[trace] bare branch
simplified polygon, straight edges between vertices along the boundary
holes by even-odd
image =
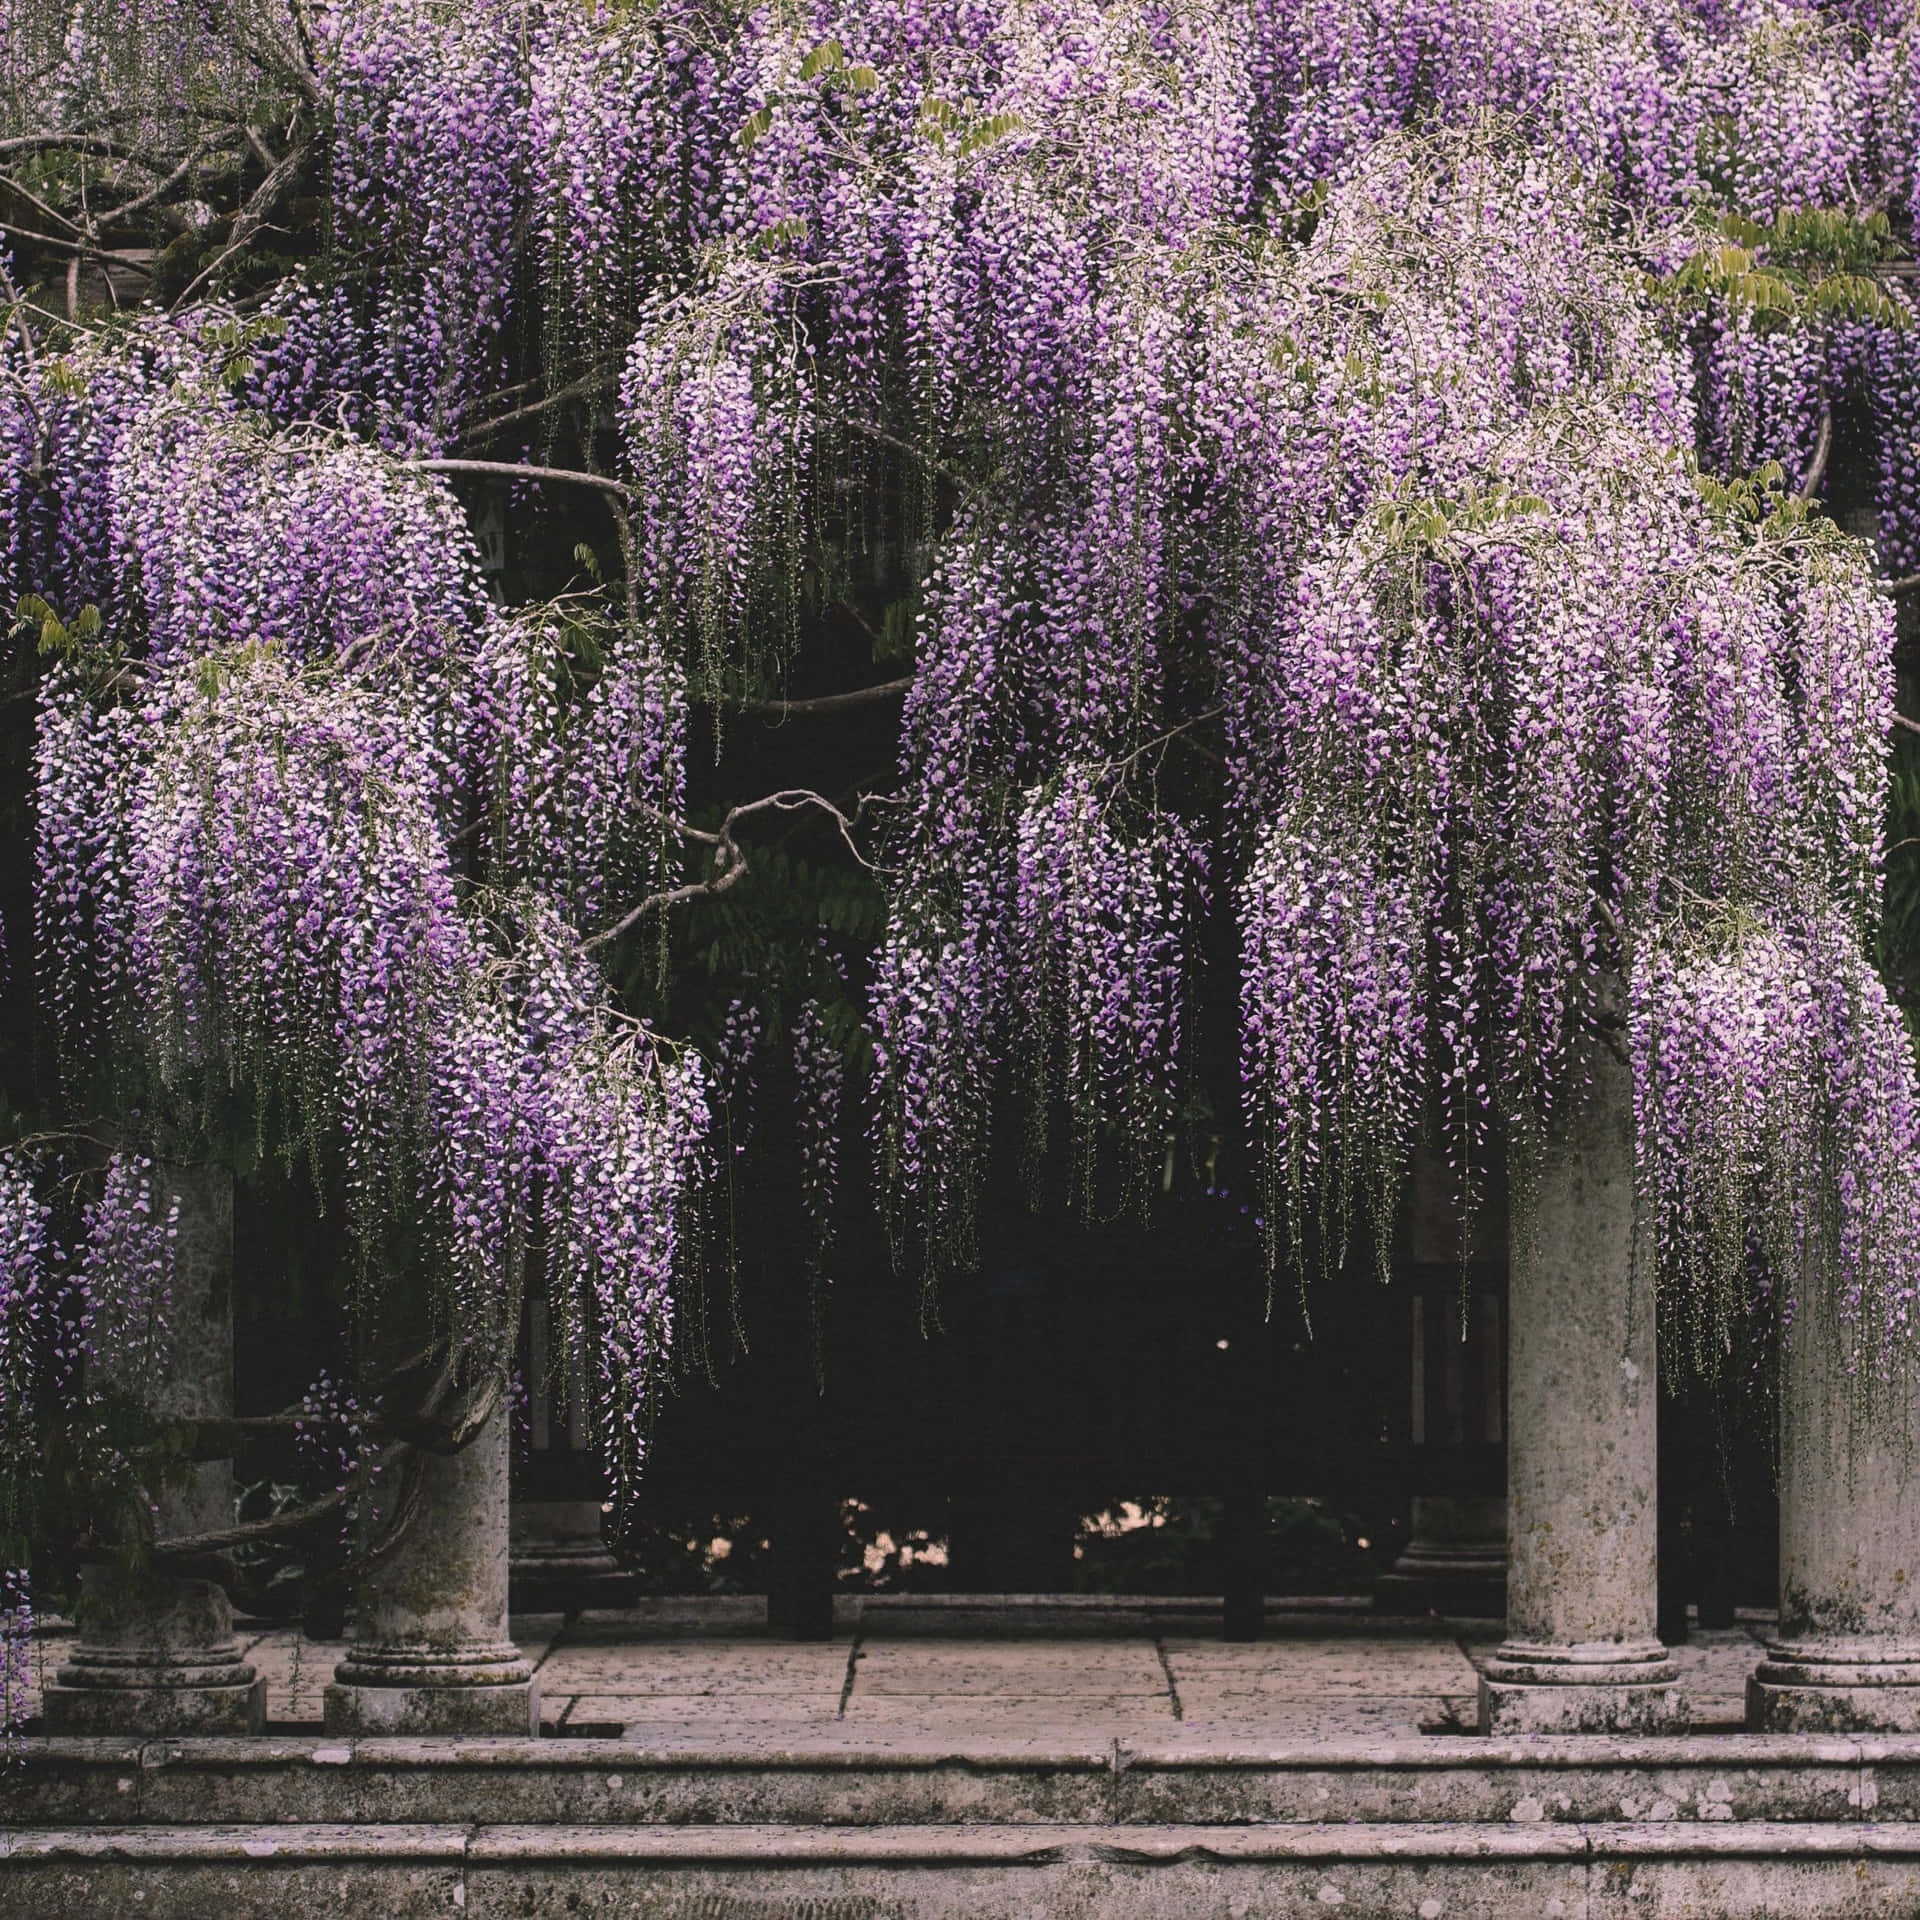
[[[191,153],[168,175],[143,194],[107,212],[95,226],[109,224],[130,218],[158,200],[189,177],[209,150],[199,146]]]
[[[101,157],[126,160],[155,172],[166,164],[164,160],[145,155],[135,148],[94,135],[74,133],[45,133],[0,140],[0,158],[46,151],[64,150],[95,154]]]
[[[30,244],[50,248],[69,255],[74,265],[83,259],[90,259],[115,267],[123,268],[150,278],[150,268],[140,260],[123,253],[104,249],[88,241],[76,241],[57,236],[41,234],[0,221],[0,231],[24,240]]]
[[[511,423],[535,418],[575,399],[585,398],[602,391],[612,384],[612,374],[603,372],[587,376],[538,400],[462,427],[462,437],[471,440],[488,438]]]
[[[225,245],[172,303],[175,309],[184,308],[227,261],[236,257],[251,240],[264,229],[280,201],[295,184],[312,145],[311,135],[298,139],[285,158],[268,175],[235,218]]]
[[[1158,748],[1180,739],[1192,729],[1223,716],[1228,709],[1223,705],[1213,707],[1192,715],[1151,738],[1123,757],[1105,763],[1104,771],[1117,772],[1130,767],[1141,758]]]
[[[914,685],[912,675],[864,688],[798,700],[741,702],[741,709],[744,713],[780,718],[829,714],[871,705],[902,696]]]
[[[414,1450],[408,1441],[395,1441],[380,1453],[361,1463],[341,1486],[303,1506],[258,1520],[205,1532],[154,1541],[153,1555],[177,1559],[200,1557],[295,1534],[344,1507],[366,1489],[376,1477]]]
[[[1887,597],[1897,597],[1920,591],[1920,573],[1875,582],[1876,591]]]
[[[747,871],[746,857],[731,841],[722,840],[715,850],[712,870],[706,880],[661,891],[645,897],[610,927],[582,942],[582,952],[590,952],[624,934],[651,912],[698,899],[721,894],[737,884]]]
[[[585,486],[605,492],[623,503],[634,497],[632,490],[613,478],[576,470],[541,467],[502,462],[454,458],[422,458],[405,463],[417,470],[444,473],[460,473]]]
[[[739,822],[767,811],[792,813],[815,807],[831,816],[854,859],[870,871],[878,871],[860,850],[852,835],[874,795],[860,795],[851,816],[824,796],[810,790],[788,789],[731,808],[715,834],[673,822],[666,823],[684,837],[712,846],[711,866],[707,878],[646,896],[610,927],[582,942],[582,951],[591,951],[627,932],[649,913],[697,899],[714,896],[735,886],[748,870],[747,855],[733,834]]]
[[[1804,502],[1811,502],[1817,494],[1825,475],[1832,449],[1834,426],[1833,406],[1829,402],[1823,409],[1814,453],[1800,486],[1798,496]]]

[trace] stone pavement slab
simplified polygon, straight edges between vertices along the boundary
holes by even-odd
[[[842,1639],[808,1645],[761,1640],[656,1642],[625,1646],[609,1642],[559,1643],[539,1666],[543,1692],[613,1695],[728,1696],[812,1694],[836,1709],[844,1683],[850,1641]]]
[[[982,1607],[976,1632],[968,1606],[875,1608],[871,1622],[843,1604],[844,1629],[828,1642],[796,1644],[766,1634],[763,1602],[729,1600],[708,1608],[697,1602],[645,1603],[629,1612],[515,1617],[515,1638],[538,1666],[545,1729],[561,1735],[741,1741],[760,1733],[826,1735],[839,1731],[858,1743],[929,1742],[1097,1745],[1186,1729],[1202,1739],[1259,1743],[1425,1739],[1473,1730],[1476,1665],[1498,1644],[1491,1628],[1454,1633],[1438,1620],[1386,1625],[1356,1613],[1275,1613],[1262,1641],[1227,1644],[1195,1612],[1109,1605],[1062,1612],[1063,1631],[1047,1631],[1045,1606],[1029,1602],[1018,1634]],[[1675,1651],[1698,1728],[1726,1734],[1742,1724],[1746,1678],[1760,1656],[1761,1625],[1699,1631]],[[267,1680],[270,1726],[310,1726],[341,1647],[281,1627],[242,1635],[246,1655]],[[69,1633],[37,1634],[31,1659],[29,1701],[67,1655]]]
[[[946,1695],[1016,1701],[1051,1697],[1077,1699],[1162,1698],[1169,1693],[1167,1675],[1154,1644],[1148,1638],[1056,1640],[1037,1638],[1023,1641],[913,1639],[863,1642],[855,1658],[853,1697],[903,1694],[921,1696]]]
[[[963,1750],[985,1740],[1008,1736],[1044,1742],[1097,1742],[1108,1745],[1137,1731],[1175,1727],[1171,1696],[1065,1697],[973,1699],[952,1695],[877,1694],[864,1697],[855,1692],[841,1724],[851,1730],[885,1729],[918,1738],[944,1740]]]
[[[1475,1693],[1477,1670],[1455,1642],[1437,1634],[1430,1640],[1296,1639],[1273,1637],[1245,1645],[1186,1638],[1163,1640],[1167,1663],[1184,1704],[1190,1694],[1217,1692],[1232,1696],[1274,1695],[1323,1701],[1349,1696]]]

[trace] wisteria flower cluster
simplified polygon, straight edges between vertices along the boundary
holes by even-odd
[[[324,417],[330,391],[373,401],[388,442],[439,446],[483,387],[514,298],[515,226],[521,215],[529,105],[527,77],[519,57],[522,10],[499,0],[454,8],[341,0],[321,17],[318,53],[329,83],[334,129],[333,190],[342,243],[366,276],[361,298],[345,309],[304,289],[283,311],[288,336],[270,358],[283,386],[275,397],[286,412]]]
[[[1100,1206],[1109,1156],[1134,1199],[1193,1097],[1197,1016],[1210,984],[1230,1006],[1272,1260],[1335,1264],[1359,1224],[1382,1261],[1410,1151],[1434,1135],[1470,1206],[1495,1157],[1540,1146],[1609,974],[1626,976],[1650,1251],[1688,1348],[1709,1368],[1756,1297],[1783,1315],[1808,1287],[1838,1301],[1864,1355],[1903,1336],[1920,1262],[1920,1156],[1912,1059],[1865,958],[1879,911],[1894,621],[1868,551],[1817,513],[1841,431],[1865,440],[1881,569],[1920,569],[1920,325],[1887,273],[1920,197],[1920,39],[1909,8],[1783,0],[826,0],[808,10],[342,0],[293,26],[287,125],[322,123],[328,242],[257,298],[0,346],[0,589],[39,619],[37,967],[72,1070],[109,1059],[184,1105],[237,1087],[345,1182],[370,1270],[395,1219],[421,1216],[449,1327],[492,1352],[511,1335],[522,1258],[542,1239],[622,1479],[637,1469],[710,1111],[699,1062],[623,1014],[588,945],[636,891],[702,899],[740,876],[738,844],[687,821],[686,711],[757,700],[828,602],[871,601],[914,657],[883,841],[888,921],[867,980],[876,1141],[896,1232],[933,1273],[971,1258],[981,1179],[1010,1108],[1068,1133],[1082,1194]],[[508,615],[491,603],[438,456],[522,417],[613,506],[624,574],[618,591]],[[75,127],[116,87],[163,99],[150,51],[174,34],[192,85],[211,85],[199,10],[141,0],[140,79],[99,50],[100,8],[8,40],[9,72],[58,70]],[[824,1007],[808,1000],[793,1033],[813,1266],[826,1267],[851,1087]],[[718,1098],[735,1106],[760,1038],[729,1021]],[[674,888],[681,840],[715,851],[711,879]]]
[[[616,1022],[599,977],[538,895],[489,915],[467,900],[453,868],[431,714],[332,662],[301,668],[280,650],[211,654],[156,673],[139,712],[106,725],[75,675],[51,678],[42,733],[42,901],[63,903],[42,950],[88,970],[55,986],[55,1006],[100,1011],[139,1043],[137,1057],[188,1111],[206,1090],[241,1084],[280,1135],[341,1170],[364,1260],[378,1271],[393,1224],[413,1220],[433,1247],[451,1333],[490,1366],[513,1336],[535,1192],[557,1222],[556,1290],[610,1328],[604,1360],[609,1420],[637,1423],[665,1338],[665,1291],[677,1245],[674,1213],[705,1126],[701,1074],[688,1062],[658,1064],[652,1034]],[[125,804],[85,840],[66,818],[70,773],[94,754]]]
[[[162,1191],[151,1158],[118,1151],[109,1159],[99,1195],[88,1207],[79,1279],[86,1309],[81,1329],[88,1363],[103,1379],[136,1396],[170,1373],[179,1199]]]
[[[32,1639],[34,1625],[30,1575],[24,1567],[0,1568],[0,1747],[4,1747],[27,1718],[27,1693],[31,1681]]]

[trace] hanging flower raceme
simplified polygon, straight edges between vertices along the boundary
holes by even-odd
[[[177,388],[192,388],[191,411],[209,421],[232,410],[233,397],[219,375],[226,318],[204,313],[184,322],[144,317],[115,339],[85,338],[60,362],[28,361],[11,331],[0,339],[0,593],[10,614],[25,594],[34,593],[68,622],[91,604],[110,625],[116,620],[125,555],[115,511],[114,479],[123,447]]]
[[[838,1189],[841,1103],[845,1085],[845,1061],[827,1026],[823,1008],[817,999],[809,999],[802,1007],[794,1028],[795,1128],[799,1148],[801,1199],[808,1226],[808,1267],[816,1288],[825,1285],[835,1232],[835,1203]]]
[[[614,1023],[600,980],[553,911],[534,900],[504,932],[466,903],[451,865],[434,742],[418,707],[393,696],[379,676],[295,665],[285,655],[242,651],[164,670],[145,696],[137,721],[90,727],[91,700],[74,675],[51,681],[43,740],[41,893],[65,914],[43,951],[82,975],[49,981],[55,1006],[86,1010],[138,1044],[126,1067],[151,1074],[181,1102],[238,1083],[276,1131],[343,1171],[352,1222],[367,1260],[382,1260],[393,1222],[418,1221],[454,1339],[495,1357],[517,1323],[519,1272],[536,1203],[566,1219],[557,1257],[564,1287],[596,1298],[606,1323],[626,1330],[623,1360],[607,1362],[608,1419],[635,1435],[667,1332],[667,1286],[705,1109],[693,1069],[657,1065],[652,1035]],[[88,802],[57,776],[76,738],[120,757],[115,844],[99,848],[54,808]],[[130,884],[101,891],[97,874],[126,873]]]
[[[561,905],[582,929],[596,923],[606,900],[648,891],[665,869],[670,824],[683,813],[686,706],[683,669],[655,621],[613,621],[593,605],[560,605],[493,621],[472,667],[470,689],[462,694],[463,734],[458,755],[486,800],[480,856],[495,885],[529,885]]]
[[[10,1463],[26,1459],[29,1448],[29,1416],[35,1384],[37,1346],[52,1308],[48,1295],[53,1254],[49,1210],[18,1156],[0,1156],[0,1451]],[[6,1531],[6,1503],[0,1499],[0,1532]]]
[[[408,1187],[429,1060],[453,1021],[451,982],[472,965],[471,936],[460,914],[433,785],[434,755],[419,714],[394,710],[363,679],[331,669],[300,670],[285,655],[243,651],[163,670],[138,709],[103,720],[75,674],[48,681],[42,742],[40,897],[63,915],[44,942],[51,1002],[140,1041],[137,1055],[178,1097],[194,1100],[202,1087],[238,1083],[311,1145],[338,1130],[356,1221],[369,1236]],[[63,780],[69,742],[84,739],[118,762],[110,776],[125,805],[109,824],[115,844],[99,846],[57,808],[92,803]],[[93,1030],[66,1036],[76,1059]]]
[[[783,657],[792,639],[798,588],[795,574],[804,526],[811,380],[807,347],[785,310],[778,276],[749,264],[724,277],[711,300],[660,302],[647,317],[629,355],[621,386],[623,428],[641,509],[634,532],[645,605],[675,616],[704,678],[717,688],[727,685],[742,654],[750,664]]]
[[[169,1367],[176,1306],[174,1296],[179,1200],[162,1192],[152,1160],[142,1155],[116,1151],[109,1160],[99,1196],[88,1206],[78,1276],[85,1309],[81,1332],[88,1364],[98,1380],[138,1396],[163,1380]]]
[[[1130,831],[1102,789],[1101,770],[1077,765],[1052,789],[1031,795],[1018,822],[1017,892],[1010,938],[1014,969],[1026,997],[1024,1042],[1030,1066],[1022,1077],[1044,1140],[1053,1058],[1062,1059],[1060,1094],[1072,1118],[1081,1180],[1091,1194],[1097,1147],[1121,1162],[1136,1193],[1174,1124],[1189,1014],[1192,928],[1206,861],[1189,828],[1175,818],[1149,817]]]
[[[533,26],[529,60],[529,166],[546,304],[547,351],[561,372],[607,364],[627,345],[650,298],[685,272],[695,246],[718,230],[723,197],[738,156],[733,136],[757,103],[746,98],[745,76],[716,57],[709,21],[698,7],[678,3],[639,11],[574,7],[545,9]]]
[[[352,256],[368,284],[344,333],[345,365],[318,384],[349,391],[348,375],[370,362],[376,400],[401,433],[431,446],[443,442],[478,393],[512,300],[516,230],[525,206],[527,81],[521,54],[522,10],[498,0],[445,8],[424,0],[340,0],[323,14],[318,36],[334,117],[334,194]],[[300,345],[308,355],[338,350],[325,333],[305,330]]]
[[[1702,1373],[1714,1378],[1757,1327],[1758,1307],[1789,1317],[1808,1286],[1836,1307],[1858,1364],[1879,1362],[1909,1334],[1920,1277],[1920,1113],[1903,1025],[1845,921],[1821,915],[1788,931],[1734,917],[1696,931],[1677,927],[1641,947],[1632,982],[1637,1161],[1653,1244],[1644,1250],[1662,1282],[1667,1337]]]
[[[549,1288],[567,1312],[573,1340],[591,1378],[603,1449],[617,1490],[630,1491],[644,1462],[652,1398],[670,1350],[675,1281],[690,1255],[688,1190],[709,1177],[706,1141],[711,1119],[706,1069],[694,1054],[673,1050],[610,1006],[604,979],[583,959],[562,922],[537,913],[528,920],[520,945],[521,1001],[529,1051],[530,1103],[540,1144],[546,1224],[550,1235]]]
[[[276,91],[248,51],[294,38],[285,0],[242,0],[216,19],[186,0],[10,0],[0,23],[0,125],[6,133],[42,138],[52,129],[111,134],[132,148],[159,151],[196,133],[195,116],[210,100],[233,105],[265,120]]]
[[[1426,1012],[1432,988],[1428,951],[1431,887],[1415,849],[1373,846],[1352,822],[1315,820],[1310,803],[1274,821],[1243,884],[1242,1069],[1250,1109],[1263,1135],[1266,1233],[1271,1254],[1304,1249],[1310,1227],[1339,1248],[1357,1199],[1384,1239],[1408,1156],[1422,1122],[1432,1042]]]
[[[402,649],[423,662],[471,652],[487,622],[488,608],[464,515],[444,485],[369,448],[331,435],[268,432],[257,419],[207,407],[199,388],[190,385],[156,403],[120,441],[108,477],[120,591],[138,590],[139,622],[153,654],[185,656],[226,644],[271,645],[300,658]]]

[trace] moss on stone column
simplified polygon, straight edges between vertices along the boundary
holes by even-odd
[[[1649,1732],[1681,1728],[1686,1717],[1673,1662],[1656,1637],[1657,1401],[1654,1312],[1650,1282],[1636,1294],[1632,1077],[1621,1034],[1608,1025],[1591,1027],[1575,1045],[1560,1111],[1514,1193],[1509,1316],[1507,1637],[1482,1675],[1479,1716],[1482,1732]],[[1616,1015],[1623,998],[1616,980],[1599,995],[1602,1021]]]
[[[539,1727],[538,1689],[530,1666],[511,1641],[508,1619],[509,1422],[503,1400],[470,1443],[452,1453],[416,1452],[375,1488],[369,1524],[375,1533],[400,1500],[412,1504],[412,1517],[397,1539],[377,1554],[356,1585],[347,1652],[325,1694],[324,1717],[328,1732],[383,1734],[535,1734]]]
[[[240,1655],[230,1599],[216,1563],[185,1573],[151,1562],[129,1565],[102,1561],[82,1570],[78,1643],[43,1698],[46,1725],[55,1734],[171,1734],[259,1732],[265,1720],[265,1685]],[[160,1419],[229,1419],[233,1412],[233,1188],[227,1168],[160,1163],[156,1168],[157,1201],[164,1209],[179,1205],[167,1363],[142,1390],[147,1408]],[[232,1524],[233,1465],[225,1460],[194,1465],[186,1484],[153,1490],[153,1534],[160,1540],[218,1531]]]
[[[1849,1378],[1844,1331],[1827,1302],[1804,1301],[1784,1341],[1780,1448],[1781,1582],[1779,1627],[1748,1687],[1748,1722],[1755,1731],[1849,1731],[1920,1732],[1920,1460],[1915,1451],[1920,1394],[1906,1373],[1891,1381]]]

